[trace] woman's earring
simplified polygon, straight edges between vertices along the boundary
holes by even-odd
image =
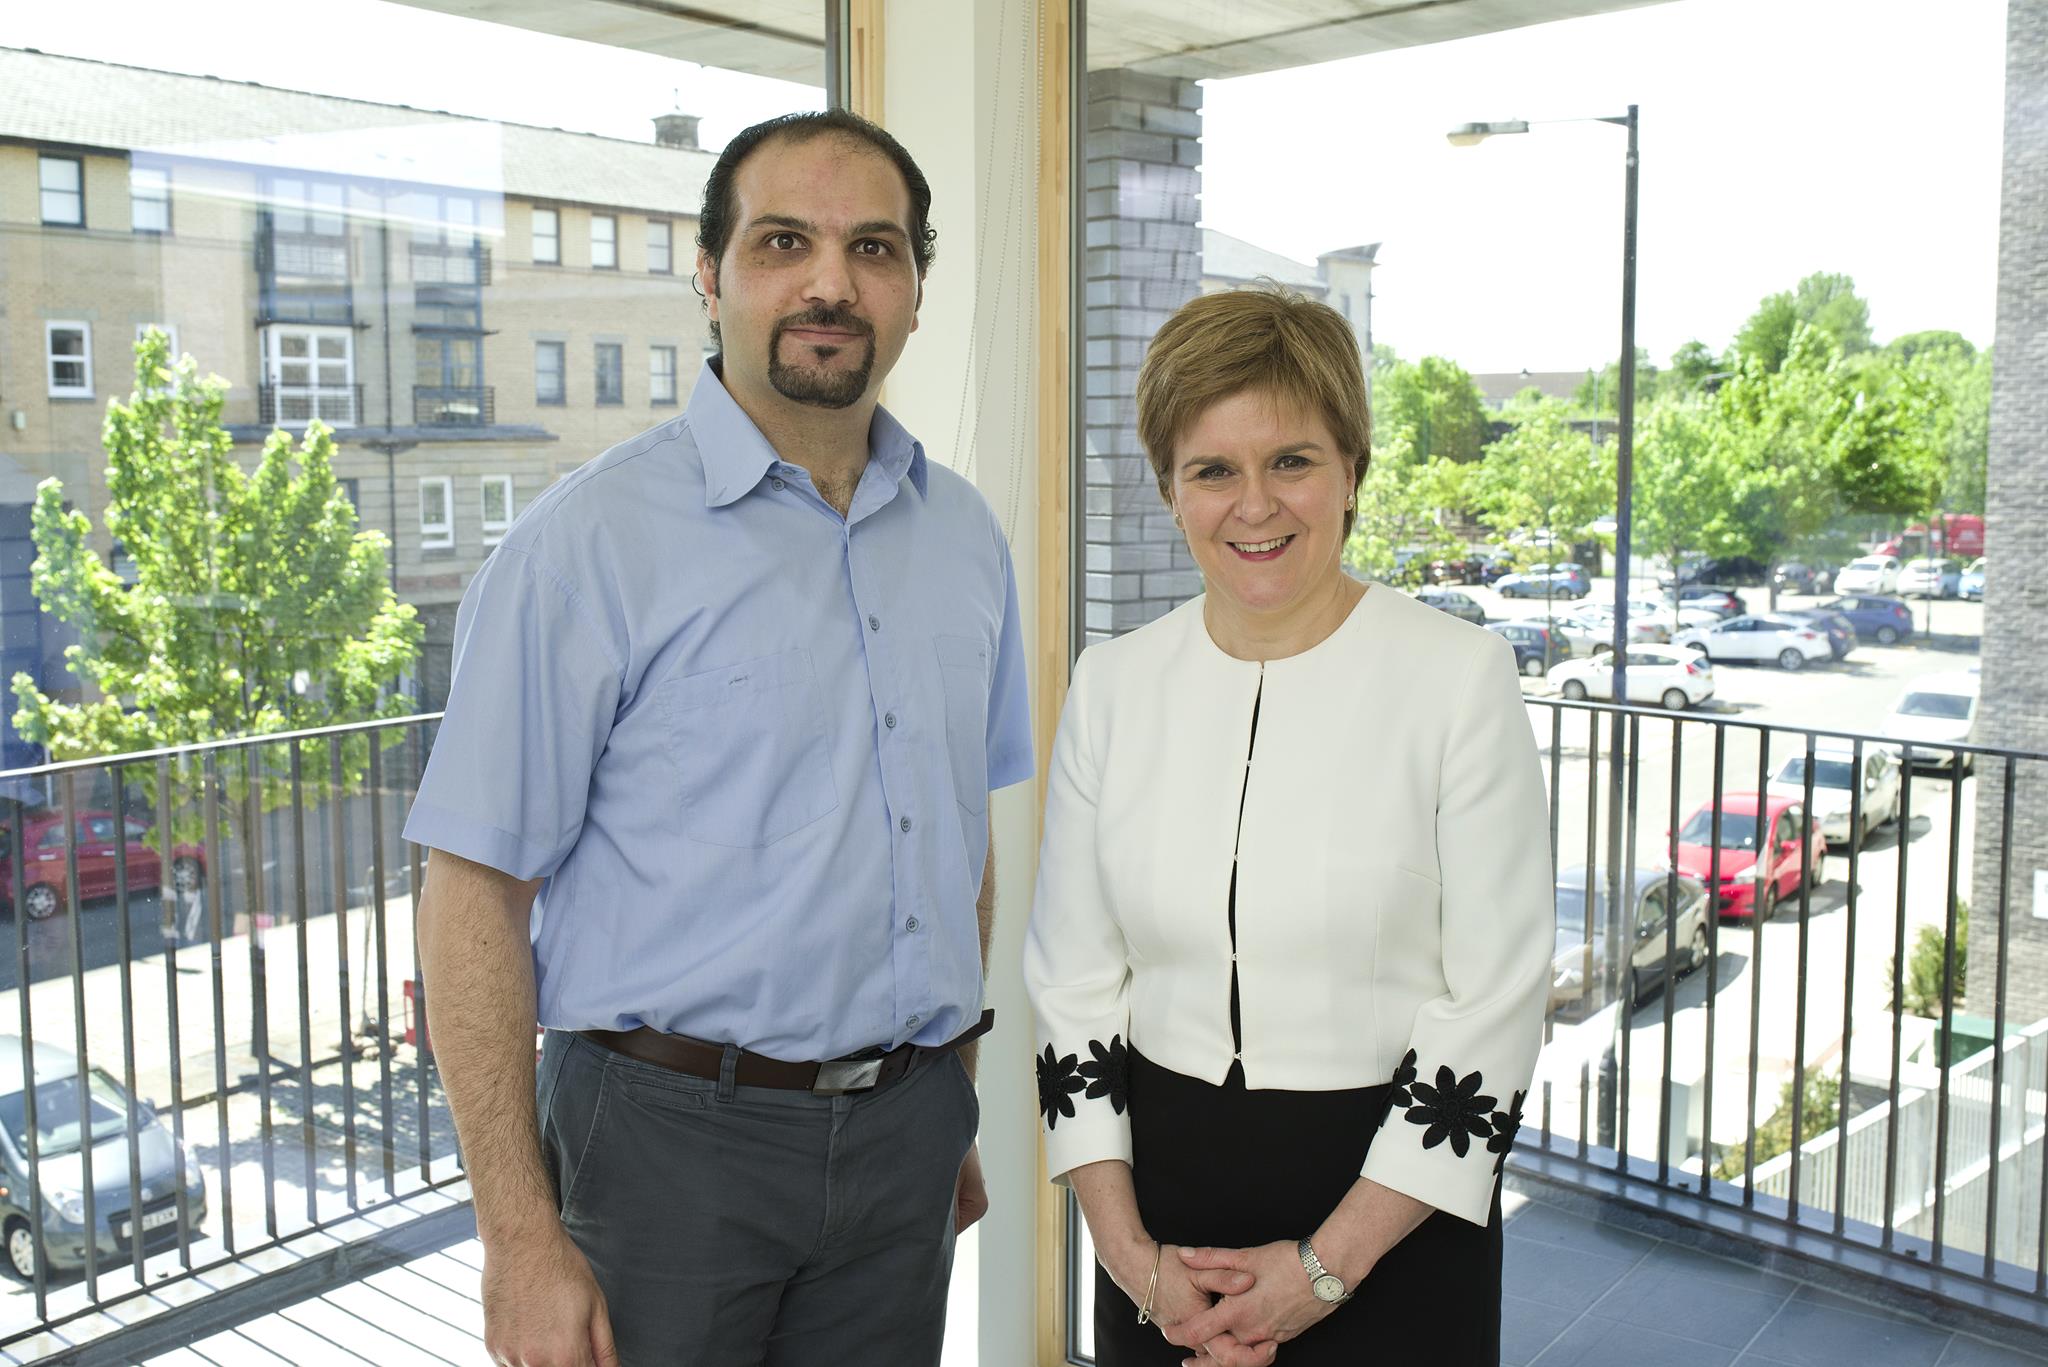
[[[1184,530],[1184,524],[1180,513],[1177,510],[1174,514],[1174,521],[1177,528]]]

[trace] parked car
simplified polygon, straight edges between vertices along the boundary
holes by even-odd
[[[1572,647],[1560,635],[1554,634],[1539,622],[1516,621],[1490,624],[1487,629],[1509,640],[1515,651],[1518,668],[1524,676],[1536,678],[1544,677],[1551,666],[1572,656]]]
[[[1483,625],[1486,621],[1486,615],[1481,605],[1468,594],[1455,589],[1435,587],[1425,587],[1414,592],[1418,601],[1476,625]]]
[[[1772,571],[1772,581],[1779,591],[1804,595],[1828,592],[1833,582],[1834,572],[1826,567],[1799,561],[1781,563]]]
[[[1774,662],[1786,670],[1795,671],[1832,656],[1832,649],[1825,636],[1810,623],[1782,616],[1748,615],[1732,618],[1708,628],[1691,628],[1676,634],[1673,644],[1693,647],[1716,661]]]
[[[1833,659],[1838,660],[1845,658],[1856,646],[1858,639],[1856,628],[1847,616],[1824,609],[1806,608],[1802,609],[1781,609],[1777,615],[1795,620],[1808,622],[1825,635],[1829,643]]]
[[[116,895],[116,825],[125,824],[126,874],[130,893],[156,891],[163,881],[160,855],[150,840],[152,828],[130,817],[123,823],[110,811],[76,812],[78,893],[79,902]],[[30,920],[44,920],[56,914],[69,900],[66,822],[61,811],[31,814],[23,819],[24,899]],[[201,847],[181,844],[173,847],[172,886],[181,893],[197,892],[205,878],[205,853]],[[0,825],[0,904],[12,909],[11,835]]]
[[[1469,555],[1440,558],[1430,562],[1424,572],[1424,582],[1430,584],[1469,584],[1482,582],[1487,563],[1481,556]]]
[[[1880,645],[1890,646],[1913,635],[1914,629],[1910,608],[1899,598],[1869,594],[1845,595],[1817,605],[1817,609],[1846,617],[1854,627],[1860,640],[1871,640]]]
[[[1629,963],[1626,988],[1630,1008],[1663,987],[1667,946],[1675,946],[1674,979],[1704,965],[1708,954],[1707,895],[1703,882],[1685,873],[1675,875],[1678,894],[1675,903],[1667,901],[1674,879],[1669,870],[1640,868],[1634,873],[1634,894],[1627,926]],[[1590,919],[1588,913],[1587,866],[1578,863],[1560,872],[1555,883],[1556,926],[1549,1009],[1558,1014],[1579,1015],[1604,1005],[1610,919],[1608,913],[1610,881],[1604,871],[1595,873]],[[1667,907],[1676,907],[1675,916],[1667,916]],[[1587,953],[1589,920],[1591,955]]]
[[[1513,619],[1517,624],[1532,625],[1547,630],[1564,644],[1570,657],[1597,655],[1611,649],[1611,631],[1605,631],[1571,614],[1558,614],[1548,617],[1539,616]]]
[[[1968,600],[1981,601],[1984,595],[1985,575],[1985,558],[1980,556],[1974,560],[1960,573],[1958,591],[1961,597]]]
[[[1838,593],[1877,594],[1891,594],[1899,591],[1901,564],[1898,558],[1890,555],[1877,554],[1858,558],[1842,569],[1835,577],[1834,588]]]
[[[1914,680],[1896,701],[1883,728],[1885,735],[1931,749],[1915,749],[1914,761],[1932,767],[1945,767],[1959,776],[1973,768],[1973,757],[1938,747],[1976,742],[1980,679],[1974,672],[1931,674]]]
[[[1908,561],[1900,572],[1897,591],[1902,595],[1947,598],[1957,597],[1960,591],[1961,567],[1953,560],[1936,557],[1926,557]]]
[[[1798,800],[1775,794],[1748,792],[1727,793],[1719,804],[1720,820],[1716,909],[1721,916],[1768,920],[1779,902],[1796,894],[1803,881],[1814,887],[1822,882],[1826,842],[1816,823],[1805,816]],[[1711,800],[1694,811],[1678,831],[1678,868],[1704,881],[1711,881],[1717,866],[1713,844],[1715,805]]]
[[[1711,662],[1692,651],[1660,646],[1631,646],[1625,655],[1627,700],[1631,703],[1657,703],[1675,712],[1701,703],[1715,693]],[[1613,693],[1611,652],[1594,658],[1569,660],[1552,667],[1547,676],[1567,700],[1580,701],[1590,698],[1611,700]]]
[[[1538,564],[1520,572],[1503,575],[1493,585],[1504,597],[1519,598],[1567,597],[1582,600],[1590,590],[1590,578],[1583,567],[1574,562],[1560,562],[1553,564]]]
[[[99,1267],[109,1270],[130,1260],[135,1221],[130,1192],[129,1121],[132,1110],[140,1165],[140,1231],[145,1247],[175,1242],[180,1232],[180,1189],[182,1185],[185,1231],[196,1232],[208,1209],[203,1174],[148,1103],[133,1100],[108,1073],[94,1066],[82,1082],[76,1055],[43,1041],[33,1044],[37,1168],[30,1170],[22,1041],[16,1036],[0,1036],[0,1237],[5,1237],[8,1270],[24,1281],[36,1276],[38,1251],[32,1218],[31,1192],[41,1187],[42,1251],[45,1272],[83,1267],[88,1246],[96,1248]],[[93,1225],[86,1229],[83,1187],[81,1100],[88,1108],[93,1181]]]
[[[1903,786],[1901,771],[1896,755],[1882,745],[1865,745],[1859,761],[1854,744],[1834,738],[1815,742],[1812,810],[1821,832],[1831,847],[1839,846],[1845,852],[1862,844],[1872,829],[1895,822],[1900,814]],[[1767,786],[1767,792],[1798,801],[1805,800],[1806,755],[1802,752],[1786,759]],[[1851,830],[1852,806],[1856,807],[1857,829]],[[1854,801],[1860,780],[1860,805]]]
[[[1653,613],[1632,607],[1626,618],[1627,641],[1632,644],[1659,644],[1668,642],[1671,632]],[[1611,642],[1614,634],[1615,609],[1609,604],[1586,604],[1567,614],[1583,621]]]
[[[1659,576],[1659,583],[1667,588],[1673,585],[1706,584],[1745,586],[1762,586],[1766,582],[1767,568],[1762,562],[1748,557],[1729,557],[1725,558],[1689,558],[1680,562],[1675,571],[1667,571]]]
[[[1679,608],[1696,608],[1710,612],[1723,619],[1741,615],[1749,610],[1742,599],[1730,589],[1714,585],[1690,585],[1681,588],[1678,593]]]

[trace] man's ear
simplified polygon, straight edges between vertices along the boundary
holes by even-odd
[[[714,322],[719,321],[717,262],[701,247],[696,254],[696,282],[699,294],[705,299],[709,319]]]
[[[915,333],[919,324],[919,314],[922,304],[924,279],[921,274],[918,280],[916,297],[913,309],[913,319],[910,331]]]

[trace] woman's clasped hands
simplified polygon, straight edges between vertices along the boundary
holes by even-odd
[[[1185,1270],[1192,1286],[1218,1286],[1218,1296],[1210,1305],[1161,1328],[1170,1343],[1190,1349],[1189,1367],[1268,1367],[1275,1361],[1279,1346],[1303,1333],[1338,1307],[1315,1298],[1295,1243],[1282,1241],[1251,1248],[1175,1248],[1168,1251]],[[1243,1280],[1226,1288],[1218,1279],[1233,1276]]]

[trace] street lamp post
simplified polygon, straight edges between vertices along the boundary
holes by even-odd
[[[1623,126],[1627,131],[1622,278],[1621,362],[1618,413],[1617,510],[1614,621],[1611,645],[1612,699],[1618,707],[1626,704],[1627,610],[1631,552],[1633,434],[1638,173],[1638,106],[1630,104],[1624,116],[1601,116],[1588,120],[1558,120],[1541,122],[1601,122]],[[1625,716],[1618,710],[1611,717],[1608,796],[1609,824],[1606,843],[1609,923],[1607,931],[1609,973],[1617,973],[1623,951],[1623,871]],[[1530,120],[1462,124],[1447,134],[1453,146],[1473,146],[1491,136],[1528,133]],[[1632,1001],[1617,1001],[1616,1030],[1623,1030]],[[1604,1131],[1613,1123],[1603,1106],[1598,1117]],[[1623,1099],[1614,1097],[1617,1112]]]

